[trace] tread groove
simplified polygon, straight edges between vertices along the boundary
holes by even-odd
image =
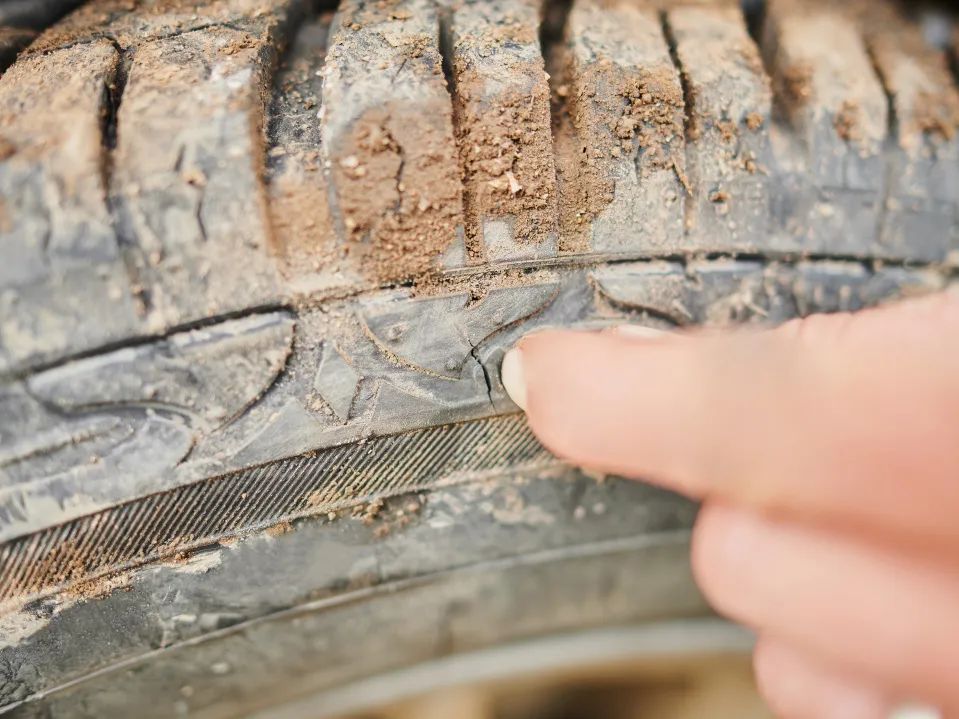
[[[765,16],[767,9],[767,0],[742,0],[741,5],[742,11],[746,21],[748,32],[755,43],[759,46],[762,36],[762,30],[765,20]]]
[[[123,48],[117,40],[110,39],[118,57],[115,73],[106,86],[107,95],[101,128],[103,148],[102,152],[101,175],[103,186],[105,190],[105,201],[120,257],[128,280],[128,288],[136,310],[141,317],[146,315],[150,308],[150,296],[148,290],[143,287],[138,269],[131,256],[132,248],[134,244],[129,238],[124,238],[118,216],[118,200],[114,187],[115,155],[117,147],[119,114],[132,63],[132,54],[130,48]]]
[[[667,43],[671,60],[679,78],[683,96],[683,107],[684,117],[683,121],[684,135],[683,149],[684,157],[683,172],[680,177],[681,185],[686,194],[686,201],[684,205],[684,235],[688,237],[693,226],[697,207],[694,201],[694,192],[687,177],[685,168],[690,166],[689,158],[690,148],[695,134],[694,130],[696,107],[695,93],[691,89],[689,77],[679,56],[677,39],[671,24],[668,11],[664,9],[659,11],[659,17],[662,28],[663,36]],[[698,192],[702,192],[702,188],[696,188]]]
[[[570,61],[568,44],[569,20],[575,0],[545,0],[540,27],[540,46],[550,94],[550,128],[552,140],[556,178],[556,186],[559,203],[557,210],[557,222],[560,234],[557,249],[561,252],[573,252],[586,250],[588,245],[581,236],[582,232],[577,229],[571,232],[576,224],[564,196],[568,191],[563,186],[575,181],[579,160],[576,156],[576,145],[575,132],[572,126],[569,103]]]
[[[252,306],[245,309],[210,316],[166,328],[163,332],[139,334],[116,342],[102,344],[87,350],[59,357],[55,360],[34,363],[15,372],[0,372],[0,382],[13,382],[49,370],[64,366],[73,362],[105,354],[119,350],[139,347],[167,339],[177,334],[211,327],[229,321],[291,310],[288,304],[272,304],[270,305]]]
[[[334,287],[343,283],[344,259],[341,255],[331,228],[329,173],[323,168],[321,124],[326,108],[322,87],[333,16],[331,11],[308,12],[279,61],[273,82],[271,100],[268,111],[266,153],[266,179],[273,240],[290,273],[319,275],[327,286]]]
[[[892,196],[894,177],[897,168],[893,154],[900,134],[900,125],[894,91],[877,58],[875,49],[864,35],[863,39],[873,72],[879,81],[885,95],[887,103],[887,122],[885,148],[883,155],[883,178],[874,243],[877,247],[883,243],[887,230],[890,201]]]

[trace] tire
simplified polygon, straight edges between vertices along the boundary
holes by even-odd
[[[773,324],[817,312],[851,311],[950,284],[959,255],[959,99],[950,69],[951,51],[926,42],[945,21],[900,15],[896,5],[774,1],[761,8],[724,2],[535,4],[533,0],[437,5],[427,0],[346,1],[334,10],[302,0],[94,0],[56,21],[35,15],[22,26],[49,23],[0,78],[0,714],[76,718],[139,715],[237,716],[313,697],[316,716],[333,691],[426,662],[576,632],[701,620],[710,616],[691,579],[685,551],[696,507],[667,493],[613,478],[601,482],[559,462],[535,441],[498,379],[501,356],[523,333],[549,326]],[[0,24],[15,26],[13,8],[30,6],[0,2]]]

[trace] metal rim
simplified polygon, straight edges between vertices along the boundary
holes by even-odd
[[[323,719],[369,711],[429,693],[463,687],[578,673],[605,666],[654,661],[675,661],[749,654],[754,642],[752,635],[746,630],[719,619],[690,619],[631,626],[604,628],[513,643],[425,662],[409,668],[366,679],[332,690],[308,695],[247,716],[250,719]]]

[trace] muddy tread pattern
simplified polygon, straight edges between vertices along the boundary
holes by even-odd
[[[708,282],[693,301],[681,287],[696,277],[728,276],[719,264],[695,271],[658,263],[602,268],[609,257],[691,257],[704,252],[800,257],[808,251],[869,256],[887,235],[921,259],[946,250],[905,238],[906,217],[945,218],[954,236],[954,198],[946,180],[930,200],[934,174],[949,165],[952,89],[918,136],[901,75],[904,62],[930,89],[951,89],[940,57],[886,36],[856,13],[834,15],[817,3],[772,3],[762,48],[787,125],[780,124],[758,53],[738,8],[710,1],[660,7],[577,2],[541,49],[536,7],[520,4],[504,14],[473,3],[436,7],[423,0],[402,0],[390,12],[357,0],[300,23],[301,6],[293,0],[211,2],[198,13],[176,1],[90,2],[51,30],[0,81],[5,139],[12,149],[0,161],[14,261],[4,265],[2,360],[12,379],[2,386],[6,423],[0,496],[2,537],[15,537],[148,493],[335,444],[512,410],[495,376],[502,352],[520,333],[541,326],[638,317],[680,324],[749,320]],[[762,306],[766,286],[793,297],[792,314],[860,307],[907,287],[934,288],[947,281],[942,273],[812,263],[800,270],[773,263],[751,269],[747,306]],[[464,228],[483,200],[481,185],[507,176],[523,186],[496,217],[539,233],[548,264],[519,274],[509,268],[538,263],[491,251],[488,241],[467,257]],[[640,305],[601,289],[623,272],[647,288],[669,277],[669,301]],[[911,169],[884,193],[856,185],[856,171],[897,157]],[[825,16],[849,43],[839,49],[805,43],[791,29],[819,28]],[[557,161],[558,247],[546,208],[526,204],[541,186],[548,201],[551,154]],[[456,272],[410,288],[376,289],[436,261]],[[896,147],[878,152],[886,131],[862,110],[884,104],[889,93]],[[489,117],[517,119],[527,136],[520,154],[516,138],[480,127]],[[546,135],[542,54],[551,60],[554,137]],[[501,143],[502,155],[483,155],[484,182],[462,153],[486,141]],[[838,120],[850,96],[860,100],[854,119],[873,122],[861,138]],[[839,165],[807,167],[810,141],[833,149]],[[806,294],[846,286],[858,303],[831,304]],[[192,361],[213,363],[212,371],[188,370],[172,348],[193,347]],[[843,208],[867,218],[871,229],[852,233]],[[214,397],[203,401],[177,384],[183,376]],[[827,189],[816,183],[834,169],[847,186]],[[144,459],[133,483],[120,479],[137,455]],[[823,246],[824,229],[843,233],[846,244]],[[293,47],[274,79],[278,51],[295,35]],[[515,116],[513,103],[526,92],[530,115]],[[42,507],[50,494],[69,499],[50,514]],[[225,377],[242,377],[247,390],[235,395]],[[345,222],[371,202],[366,224]],[[772,322],[792,316],[786,310],[755,315]],[[272,317],[267,341],[251,328]],[[812,276],[816,290],[794,289]]]
[[[315,106],[298,121],[309,142],[262,136],[290,111],[279,85],[269,101],[276,58],[290,40],[308,35],[306,0],[218,0],[198,6],[177,0],[94,0],[45,31],[1,84],[10,95],[38,95],[35,77],[59,50],[83,53],[108,41],[119,56],[95,112],[103,128],[98,174],[82,169],[88,187],[104,185],[107,199],[96,222],[113,226],[115,250],[102,226],[97,244],[116,259],[72,256],[69,272],[56,270],[47,284],[19,287],[0,296],[9,329],[0,340],[0,372],[19,373],[135,336],[155,334],[248,309],[368,290],[438,270],[481,273],[491,266],[708,253],[871,258],[934,263],[956,257],[955,89],[939,53],[921,44],[914,19],[902,18],[903,33],[882,32],[890,6],[838,10],[817,0],[771,0],[760,49],[751,41],[736,3],[627,4],[574,1],[554,47],[540,48],[535,4],[520,4],[505,14],[479,2],[436,7],[427,0],[403,0],[390,10],[356,0],[322,22],[323,51],[310,60],[317,86],[306,91]],[[553,137],[547,132],[541,54],[552,55]],[[3,164],[34,165],[34,175],[55,173],[51,160],[20,153]],[[102,308],[111,318],[69,333],[74,320]],[[29,243],[44,244],[43,223],[32,209]],[[526,90],[531,104],[517,107],[516,98]],[[935,94],[934,106],[917,100]]]
[[[4,400],[13,413],[2,429],[13,441],[13,451],[0,459],[0,540],[34,535],[52,522],[78,520],[138,497],[165,492],[191,492],[209,476],[242,475],[250,466],[267,465],[326,448],[343,447],[336,464],[365,462],[371,448],[361,440],[458,422],[478,421],[515,411],[495,373],[505,351],[524,333],[548,326],[597,327],[631,320],[664,327],[752,322],[775,323],[812,312],[857,310],[905,291],[927,291],[941,286],[942,278],[933,272],[891,268],[874,271],[846,263],[767,265],[752,260],[697,263],[625,263],[533,277],[527,287],[492,286],[478,303],[466,291],[416,298],[408,290],[377,293],[300,314],[295,327],[302,350],[289,356],[293,318],[271,314],[174,336],[156,345],[122,350],[32,376],[24,393]],[[420,444],[411,441],[399,466],[411,467],[420,461]],[[344,491],[353,493],[367,474],[349,473]],[[51,509],[49,497],[70,497],[70,502]],[[400,473],[408,483],[421,475]],[[237,522],[232,533],[250,529]],[[231,501],[242,505],[241,489]],[[125,475],[136,466],[135,482]],[[217,375],[220,366],[229,366],[229,373]],[[476,440],[493,453],[492,443]],[[458,449],[473,451],[465,440]]]
[[[302,8],[297,0],[278,0],[265,4],[232,0],[197,6],[159,1],[115,2],[105,0],[86,4],[44,33],[0,82],[12,113],[3,162],[14,224],[9,231],[25,255],[0,300],[8,328],[0,339],[0,371],[15,371],[139,335],[163,333],[169,328],[279,302],[280,286],[262,177],[267,96],[277,55]],[[78,116],[78,124],[31,119],[59,107]],[[77,62],[80,74],[66,83],[66,91],[52,80],[69,71],[69,63]],[[104,70],[89,70],[84,58],[97,53],[109,58]],[[37,282],[37,266],[49,267],[45,282]],[[81,85],[85,72],[98,87]],[[80,321],[100,312],[99,322]],[[65,152],[85,155],[57,160]],[[31,142],[43,153],[28,152]]]
[[[523,333],[547,327],[597,328],[628,321],[662,328],[778,322],[816,312],[855,311],[901,295],[939,290],[955,279],[943,262],[959,249],[956,90],[941,53],[922,44],[913,18],[898,21],[909,31],[890,35],[875,20],[892,10],[825,7],[819,0],[770,0],[761,39],[754,43],[736,2],[626,3],[585,0],[546,9],[543,35],[536,3],[345,0],[334,12],[316,13],[305,0],[93,0],[43,33],[0,79],[0,413],[0,548],[9,607],[32,597],[40,604],[110,571],[164,561],[264,527],[416,489],[429,491],[474,472],[500,473],[548,461],[518,420],[497,374],[504,353]],[[20,700],[26,679],[0,698]]]

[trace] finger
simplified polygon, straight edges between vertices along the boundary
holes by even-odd
[[[754,664],[757,686],[765,701],[780,719],[889,719],[891,704],[880,690],[873,686],[843,676],[792,647],[774,639],[763,637],[758,643],[754,653]]]
[[[923,532],[959,541],[959,526],[953,511],[959,504],[959,333],[959,295],[945,294],[853,315],[816,316],[771,330],[642,339],[611,333],[544,332],[524,339],[504,364],[504,383],[526,404],[531,427],[547,446],[575,464],[656,481],[697,497],[720,496],[762,507]]]
[[[959,573],[954,568],[921,563],[915,559],[882,552],[824,532],[799,525],[772,522],[757,513],[713,504],[704,508],[696,524],[693,546],[693,566],[699,586],[717,610],[766,634],[770,634],[852,675],[898,691],[898,696],[921,698],[944,707],[959,707],[959,686],[955,681],[955,667],[959,665]]]

